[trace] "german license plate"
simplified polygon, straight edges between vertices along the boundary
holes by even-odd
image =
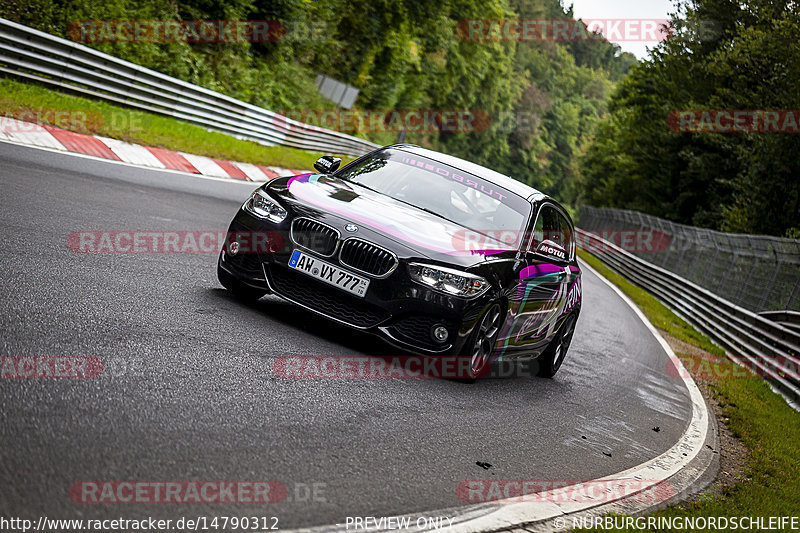
[[[291,268],[350,293],[360,297],[364,297],[369,286],[370,280],[352,273],[314,257],[304,253],[299,250],[294,250],[288,265]]]

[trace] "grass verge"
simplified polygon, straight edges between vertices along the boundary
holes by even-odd
[[[800,414],[788,406],[783,398],[773,392],[764,380],[743,370],[730,370],[735,365],[725,358],[722,350],[673,313],[654,297],[607,268],[599,259],[584,251],[579,251],[579,257],[616,285],[636,303],[655,326],[675,337],[707,352],[711,360],[708,366],[687,365],[687,369],[694,377],[705,381],[713,398],[720,406],[728,428],[750,451],[746,462],[744,479],[720,490],[701,493],[688,501],[656,512],[649,516],[673,517],[682,520],[703,517],[791,517],[800,515]],[[648,529],[613,529],[613,531],[657,531]],[[609,529],[577,529],[574,531],[609,531]],[[719,531],[719,529],[699,529],[695,527],[693,531]]]
[[[0,114],[21,120],[54,126],[79,133],[100,135],[133,143],[179,151],[227,160],[304,170],[313,169],[314,162],[324,154],[305,151],[287,147],[267,147],[251,141],[242,140],[174,119],[55,91],[36,84],[26,83],[8,78],[0,78]],[[343,165],[353,159],[343,157]]]

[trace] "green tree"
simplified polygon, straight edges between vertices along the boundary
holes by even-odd
[[[610,114],[602,124],[581,165],[581,200],[594,205],[636,209],[680,222],[729,231],[778,235],[795,234],[800,224],[800,167],[795,155],[800,147],[800,137],[791,133],[744,132],[722,133],[706,131],[672,132],[667,121],[671,113],[682,110],[796,110],[800,97],[800,11],[794,2],[770,0],[733,1],[729,0],[693,0],[682,5],[681,16],[675,16],[676,35],[658,46],[651,59],[634,68],[632,74],[621,82],[610,99]]]

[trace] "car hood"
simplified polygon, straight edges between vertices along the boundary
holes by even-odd
[[[371,190],[352,182],[342,180],[332,176],[316,174],[305,174],[271,182],[268,189],[289,202],[302,204],[342,218],[346,221],[367,227],[400,244],[426,257],[467,265],[492,258],[504,252],[515,251],[513,247],[487,236],[473,232],[463,226]]]

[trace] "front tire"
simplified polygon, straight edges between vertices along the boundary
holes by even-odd
[[[470,339],[465,346],[462,358],[467,359],[469,363],[465,364],[467,373],[465,381],[472,382],[489,374],[492,362],[492,358],[501,327],[502,312],[499,303],[492,303],[479,321]]]
[[[552,378],[560,368],[565,358],[571,343],[574,332],[575,325],[577,320],[575,315],[570,315],[562,326],[555,338],[551,342],[539,358],[539,366],[538,373],[539,377]]]

